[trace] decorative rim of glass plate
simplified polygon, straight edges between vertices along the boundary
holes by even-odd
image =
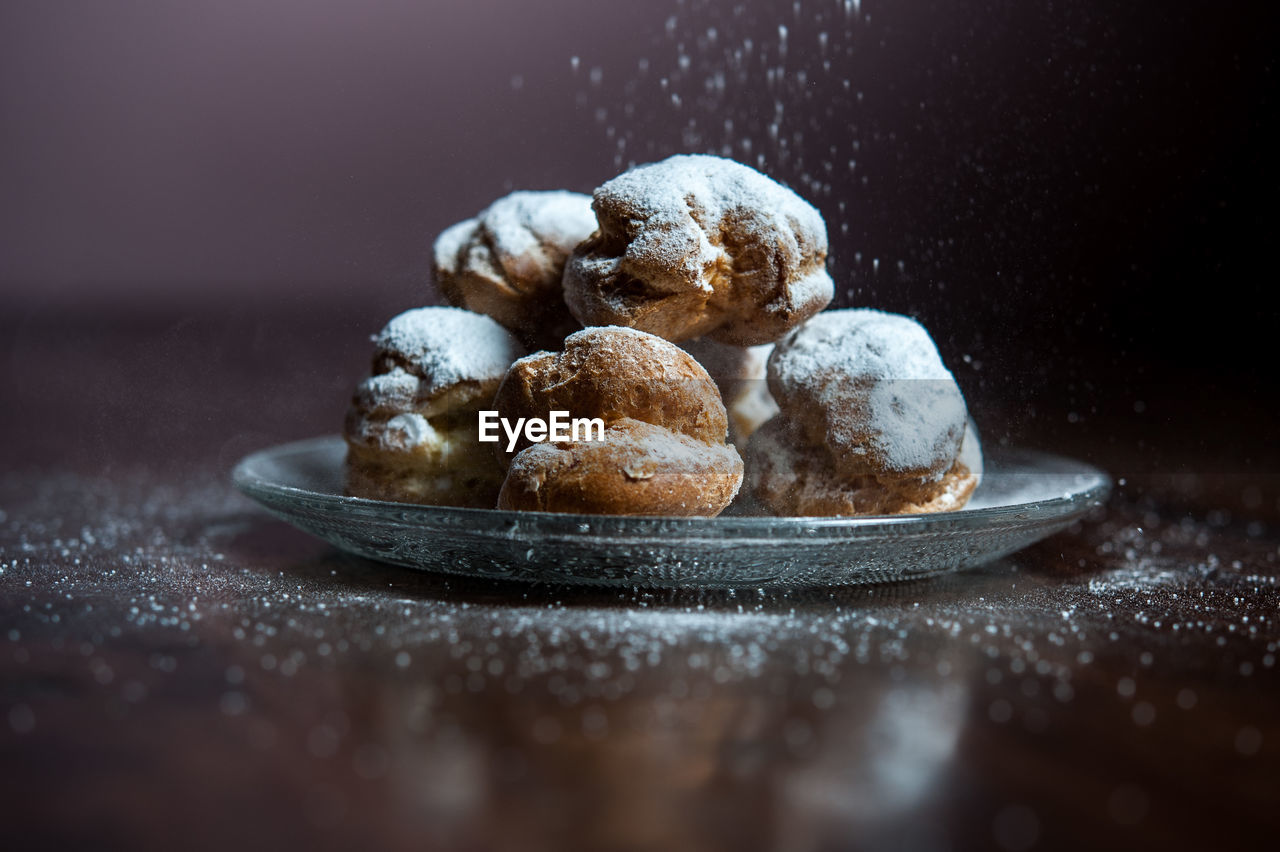
[[[952,512],[890,516],[830,517],[722,516],[714,518],[578,515],[394,503],[347,496],[341,492],[345,442],[337,435],[274,446],[244,457],[232,471],[235,485],[278,517],[349,552],[403,566],[458,575],[535,582],[662,588],[844,585],[915,579],[974,566],[1002,557],[1063,529],[1106,500],[1112,485],[1106,472],[1082,462],[1030,450],[998,450],[988,453],[986,474],[968,506]]]

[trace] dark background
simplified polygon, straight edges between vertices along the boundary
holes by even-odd
[[[909,312],[931,327],[989,439],[1033,443],[1123,465],[1136,480],[1206,474],[1264,479],[1237,509],[1275,511],[1273,308],[1267,302],[1276,231],[1275,12],[1269,3],[867,2],[851,15],[842,2],[762,3],[435,2],[173,4],[132,2],[5,4],[0,10],[0,297],[7,334],[6,384],[31,417],[11,419],[6,461],[43,464],[71,458],[109,466],[106,435],[124,424],[137,435],[138,459],[163,460],[183,450],[186,422],[225,422],[227,463],[247,447],[336,429],[350,388],[366,368],[367,336],[398,310],[435,299],[427,273],[430,243],[441,229],[515,187],[589,190],[630,163],[699,149],[739,157],[796,188],[825,212],[840,303]],[[176,411],[165,400],[208,370],[243,373],[243,396]],[[48,372],[49,349],[84,347],[84,373]],[[314,385],[314,409],[272,407],[281,386]],[[48,420],[79,424],[54,433]]]

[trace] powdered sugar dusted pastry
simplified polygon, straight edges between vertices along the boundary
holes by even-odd
[[[634,327],[676,342],[704,335],[726,344],[751,345],[772,342],[825,307],[833,297],[833,283],[825,267],[828,246],[825,224],[819,212],[795,193],[747,166],[719,157],[694,155],[674,157],[629,171],[595,189],[593,204],[599,228],[572,252],[564,271],[565,298],[574,316],[585,325],[616,325]]]
[[[976,435],[965,439],[967,415],[963,397],[925,329],[907,317],[870,310],[844,310],[822,313],[778,343],[768,365],[769,386],[782,412],[754,436],[747,451],[755,497],[771,510],[783,514],[875,514],[948,510],[962,506],[976,486],[982,463]],[[971,447],[962,457],[962,440]]]
[[[873,475],[849,476],[838,473],[826,447],[805,443],[785,419],[774,418],[754,434],[745,452],[749,492],[771,513],[787,516],[834,516],[924,513],[956,510],[963,507],[979,484],[982,472],[982,457],[977,435],[971,426],[966,430],[960,455],[934,487],[922,488],[910,480],[881,479]]]
[[[766,379],[767,361],[774,348],[772,344],[745,347],[719,343],[705,338],[697,338],[681,344],[707,371],[719,389],[728,414],[730,442],[743,448],[753,432],[780,410],[769,392]]]
[[[490,316],[528,343],[546,342],[558,345],[565,335],[578,327],[564,303],[561,283],[565,261],[572,249],[592,233],[596,224],[589,196],[568,191],[521,192],[502,197],[477,216],[446,229],[435,241],[433,272],[439,289],[451,304]]]
[[[489,447],[480,444],[477,437],[477,410],[488,407],[507,368],[523,351],[517,341],[491,318],[455,308],[429,307],[408,311],[394,318],[373,340],[376,346],[372,375],[358,386],[348,413],[344,433],[348,447],[346,491],[354,496],[397,501],[492,508],[503,478]]]
[[[769,387],[783,412],[803,429],[807,442],[826,445],[841,473],[916,478],[937,478],[948,469],[958,453],[967,415],[963,396],[924,327],[908,317],[865,309],[847,309],[822,313],[779,343],[769,361]]]
[[[562,353],[539,352],[514,362],[497,392],[493,405],[501,417],[513,422],[525,417],[548,419],[552,411],[566,411],[574,418],[599,418],[603,425],[602,440],[552,441],[531,444],[524,436],[510,451],[500,445],[499,455],[510,468],[498,502],[499,508],[610,514],[715,515],[731,502],[742,481],[742,461],[735,449],[725,443],[728,420],[718,390],[704,369],[688,353],[655,336],[624,327],[587,328],[566,338]]]

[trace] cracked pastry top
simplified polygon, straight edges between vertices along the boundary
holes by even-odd
[[[833,282],[825,267],[828,245],[825,223],[820,213],[795,193],[753,169],[728,159],[704,155],[680,155],[626,172],[596,189],[592,198],[598,229],[575,249],[564,266],[564,298],[574,316],[585,326],[617,325],[636,328],[676,342],[703,335],[722,343],[746,346],[773,342],[824,308],[833,298]]]
[[[561,286],[564,263],[575,246],[593,232],[596,224],[589,196],[569,191],[518,191],[497,200],[475,217],[455,224],[440,234],[433,247],[433,276],[443,296],[452,305],[490,316],[531,346],[558,345],[565,335],[579,327],[565,306]]]

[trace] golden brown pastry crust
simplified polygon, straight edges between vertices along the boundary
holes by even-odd
[[[552,410],[568,411],[574,417],[600,417],[607,423],[626,418],[647,422],[709,443],[724,443],[727,432],[727,416],[718,390],[704,368],[685,351],[655,336],[625,327],[587,328],[568,337],[561,353],[537,352],[513,363],[494,399],[494,408],[507,420],[532,417],[547,418]],[[507,459],[530,445],[523,437],[510,454],[503,445],[500,452]]]
[[[731,446],[706,442],[650,423],[624,418],[608,424],[603,442],[535,443],[518,454],[510,466],[497,503],[499,509],[625,515],[710,516],[719,513],[736,495],[743,477],[743,461]]]
[[[580,327],[565,305],[561,284],[565,262],[572,249],[596,228],[589,195],[564,191],[541,192],[515,192],[494,202],[477,216],[449,227],[436,239],[433,252],[433,274],[438,288],[450,304],[492,317],[529,345],[558,345],[565,335]]]
[[[500,443],[497,452],[509,469],[498,504],[502,508],[563,512],[689,516],[718,514],[732,501],[743,479],[742,461],[736,450],[725,442],[728,421],[719,393],[706,371],[689,355],[661,338],[628,328],[587,328],[568,337],[563,353],[540,352],[515,362],[495,396],[494,407],[508,422],[534,417],[548,419],[552,411],[567,411],[572,418],[600,418],[606,427],[602,441],[528,443],[523,437],[511,453]]]
[[[723,343],[750,345],[772,342],[825,307],[833,297],[833,283],[826,270],[827,234],[821,215],[798,195],[747,166],[715,156],[677,156],[627,172],[599,187],[593,195],[598,229],[572,252],[564,270],[565,299],[575,317],[586,326],[617,325],[637,328],[676,342],[704,335]]]

